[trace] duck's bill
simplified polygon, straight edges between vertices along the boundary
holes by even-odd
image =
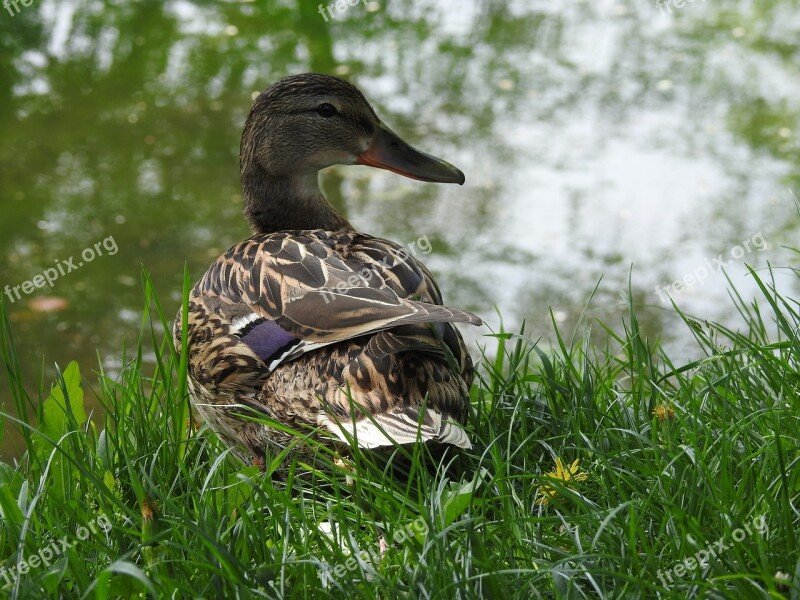
[[[365,165],[388,170],[413,179],[430,182],[464,184],[465,176],[459,169],[443,160],[415,149],[404,141],[387,127],[381,123],[368,149],[357,157],[357,164]]]

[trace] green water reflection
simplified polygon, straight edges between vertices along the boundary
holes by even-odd
[[[408,243],[425,235],[434,246],[428,258],[448,301],[491,318],[497,304],[509,328],[526,319],[533,336],[548,335],[549,311],[570,332],[598,279],[605,277],[588,315],[616,323],[632,263],[634,292],[647,333],[683,348],[671,314],[653,291],[761,231],[770,248],[730,263],[732,278],[748,289],[743,264],[782,263],[781,244],[795,244],[800,229],[787,187],[800,191],[800,34],[796,0],[688,4],[668,16],[648,2],[445,0],[360,2],[324,20],[315,1],[36,1],[18,14],[0,13],[0,203],[0,285],[16,286],[111,237],[117,247],[12,303],[4,294],[31,388],[38,367],[78,360],[87,373],[99,356],[111,373],[120,368],[120,349],[137,338],[142,301],[140,270],[144,264],[169,308],[177,307],[184,262],[195,279],[222,250],[249,234],[240,212],[237,157],[240,129],[254,93],[286,74],[312,70],[345,76],[360,84],[385,120],[409,141],[458,165],[468,176],[464,188],[425,185],[363,168],[334,168],[323,174],[326,194],[363,230]],[[719,273],[676,298],[692,313],[727,319],[724,277]],[[3,381],[0,400],[9,409],[9,394]]]

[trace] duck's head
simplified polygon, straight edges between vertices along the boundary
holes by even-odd
[[[336,164],[360,164],[389,170],[413,179],[432,182],[464,184],[464,174],[451,164],[413,148],[383,124],[361,92],[352,84],[332,76],[317,74],[305,74],[285,78],[271,86],[256,98],[245,125],[241,145],[241,171],[246,214],[257,231],[289,229],[332,228],[347,226],[347,222],[336,214],[322,197],[317,182],[317,171]]]

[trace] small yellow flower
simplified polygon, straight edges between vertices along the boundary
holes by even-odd
[[[659,421],[666,421],[670,419],[674,418],[675,414],[671,406],[663,404],[657,404],[653,411],[653,415],[657,417]]]
[[[576,459],[572,464],[565,468],[560,458],[555,458],[556,467],[554,471],[549,472],[545,475],[551,479],[558,480],[564,486],[575,490],[575,486],[567,482],[583,481],[587,479],[588,475],[579,468],[579,459]],[[536,503],[540,505],[545,505],[559,493],[551,486],[546,484],[539,487],[540,496]]]

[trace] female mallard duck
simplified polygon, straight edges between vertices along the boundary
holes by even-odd
[[[189,387],[195,408],[222,440],[240,455],[261,463],[267,447],[283,448],[293,437],[282,427],[272,428],[246,414],[253,411],[270,421],[295,430],[314,428],[324,438],[370,448],[428,440],[468,448],[472,445],[463,427],[468,411],[468,392],[473,376],[471,359],[454,323],[481,324],[474,314],[443,306],[440,291],[427,268],[398,244],[357,232],[325,199],[318,186],[318,171],[334,164],[360,164],[391,170],[404,176],[429,182],[464,183],[464,173],[446,162],[416,150],[385,127],[357,87],[328,75],[306,74],[282,79],[258,96],[247,119],[241,143],[241,177],[245,213],[255,233],[217,259],[190,293],[188,320]],[[181,348],[180,313],[174,331],[175,346]]]

